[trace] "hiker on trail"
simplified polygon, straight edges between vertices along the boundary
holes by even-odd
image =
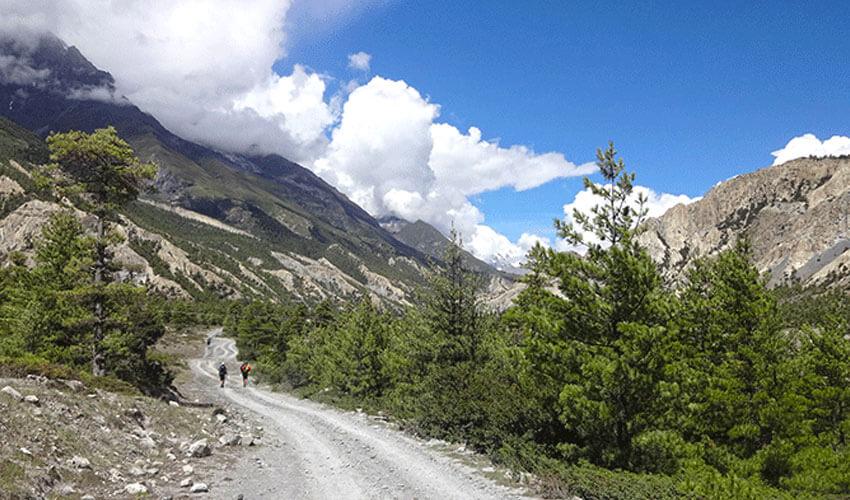
[[[243,362],[240,368],[242,374],[243,386],[244,387],[246,387],[247,383],[248,376],[251,369],[250,364],[249,366],[247,362]]]
[[[224,387],[225,380],[227,373],[227,369],[224,363],[222,363],[219,367],[218,369],[220,381],[220,387]]]

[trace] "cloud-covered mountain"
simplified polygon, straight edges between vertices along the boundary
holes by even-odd
[[[44,137],[49,131],[87,130],[114,125],[141,158],[159,163],[158,193],[127,211],[131,246],[125,253],[130,261],[146,261],[149,270],[187,292],[212,291],[243,296],[273,296],[289,294],[306,300],[369,294],[381,301],[404,302],[415,285],[422,282],[428,262],[423,253],[397,240],[370,215],[314,173],[278,155],[247,155],[216,151],[177,137],[126,99],[114,96],[111,75],[94,67],[77,50],[50,36],[22,44],[5,38],[2,46],[4,61],[17,61],[0,81],[0,102],[9,104],[0,108],[0,113]],[[83,95],[78,90],[97,88],[109,91],[109,99]],[[16,214],[19,227],[36,227],[19,221],[26,214],[34,214],[33,205],[21,206],[25,212]],[[21,74],[37,75],[37,79],[21,80]],[[43,208],[42,223],[50,209]],[[171,261],[182,262],[176,269]]]
[[[123,96],[178,135],[199,145],[251,156],[277,154],[309,168],[375,217],[396,216],[409,220],[423,220],[447,235],[452,226],[462,234],[471,251],[484,260],[521,259],[527,249],[493,230],[480,209],[472,201],[475,195],[503,188],[529,190],[558,178],[587,174],[593,165],[576,165],[558,152],[537,152],[525,145],[503,145],[474,126],[462,131],[440,119],[440,104],[429,100],[427,89],[418,89],[401,79],[367,73],[373,58],[360,51],[348,60],[356,74],[350,81],[285,59],[289,38],[334,25],[363,7],[352,0],[315,1],[311,2],[213,0],[202,2],[131,0],[109,4],[63,0],[0,0],[0,31],[31,39],[38,30],[50,30],[77,47],[99,67],[112,73],[117,94]],[[297,24],[313,22],[308,28]]]

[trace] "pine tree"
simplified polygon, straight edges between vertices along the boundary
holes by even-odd
[[[437,272],[433,274],[430,280],[430,289],[426,296],[425,319],[438,344],[435,352],[436,362],[454,364],[474,360],[475,346],[481,331],[482,321],[482,312],[480,302],[481,278],[466,266],[460,236],[452,229],[449,242],[444,250]]]
[[[536,397],[551,410],[550,434],[565,455],[572,458],[584,457],[605,466],[632,467],[639,461],[634,449],[637,437],[648,428],[655,411],[653,400],[663,377],[666,312],[665,293],[655,266],[635,239],[645,214],[643,197],[637,196],[637,207],[632,206],[634,173],[626,173],[623,161],[617,159],[612,143],[606,151],[597,150],[597,164],[606,183],[598,185],[585,178],[585,186],[604,200],[589,213],[574,212],[574,223],[555,221],[559,235],[571,244],[588,248],[586,254],[563,253],[537,246],[529,255],[530,276],[525,280],[529,287],[520,297],[517,310],[508,317],[526,332],[524,354],[529,364],[528,375],[542,390]],[[599,242],[586,241],[583,233],[593,234]]]
[[[77,197],[81,204],[96,217],[96,233],[94,245],[94,262],[92,266],[93,302],[93,317],[92,372],[96,377],[106,374],[105,355],[102,347],[105,325],[109,313],[105,308],[107,299],[104,287],[110,280],[109,274],[112,257],[107,247],[116,241],[116,235],[107,231],[108,219],[114,215],[119,207],[137,198],[140,192],[156,175],[157,168],[153,163],[142,164],[128,144],[119,137],[112,126],[89,134],[79,131],[72,131],[65,133],[53,133],[46,139],[51,152],[49,170],[54,172],[51,180],[53,185],[65,194]]]
[[[790,474],[788,461],[798,441],[810,433],[806,420],[807,396],[802,386],[807,380],[804,359],[798,355],[799,343],[793,331],[785,331],[780,321],[775,298],[753,264],[749,242],[742,238],[731,248],[714,257],[698,260],[687,274],[687,283],[680,292],[681,311],[676,316],[677,345],[681,347],[677,369],[673,374],[686,400],[677,424],[686,438],[692,441],[708,440],[716,450],[715,456],[726,452],[737,459],[752,460],[765,479],[778,486],[780,477]],[[722,469],[729,464],[711,463]]]
[[[489,324],[487,316],[480,302],[481,281],[479,276],[466,266],[460,236],[452,229],[451,237],[444,250],[441,261],[431,277],[421,313],[425,338],[420,341],[412,362],[425,370],[415,390],[418,395],[416,411],[419,424],[438,435],[457,439],[470,429],[479,425],[481,420],[480,402],[475,393],[475,372],[486,362],[483,344]]]
[[[847,383],[850,378],[850,325],[844,320],[832,315],[821,319],[816,327],[804,326],[804,355],[814,377],[812,381],[812,411],[817,417],[814,432],[829,436],[829,445],[835,448],[845,448],[850,442],[850,388]]]
[[[35,242],[35,267],[30,271],[21,260],[3,271],[3,299],[0,314],[3,323],[8,329],[7,352],[18,356],[28,353],[53,361],[76,366],[82,359],[86,359],[85,346],[89,345],[84,325],[90,321],[90,314],[85,308],[89,281],[88,266],[91,262],[92,248],[91,238],[86,237],[82,226],[71,212],[63,211],[53,215],[48,224],[42,227],[42,237]]]

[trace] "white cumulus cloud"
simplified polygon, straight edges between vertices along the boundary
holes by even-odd
[[[456,128],[446,123],[434,123],[431,128],[431,134],[434,144],[429,161],[430,166],[442,183],[458,187],[468,194],[474,194],[509,186],[521,191],[536,187],[556,178],[589,174],[597,169],[593,163],[578,166],[568,161],[559,153],[536,154],[525,146],[515,145],[508,148],[500,147],[498,143],[482,140],[482,133],[477,127],[471,127],[465,136]]]
[[[684,194],[676,195],[665,193],[659,193],[645,186],[635,185],[628,201],[629,205],[636,209],[638,208],[638,198],[641,194],[647,199],[644,207],[647,211],[647,217],[657,217],[662,215],[669,209],[678,204],[688,204],[698,201],[701,197],[692,198]],[[593,207],[603,204],[604,200],[600,197],[594,195],[590,189],[586,188],[578,192],[572,202],[564,205],[563,210],[565,215],[564,220],[570,223],[574,222],[573,214],[575,210],[590,215]],[[562,251],[570,250],[584,252],[584,247],[578,248],[568,245],[564,240],[558,239],[555,247]],[[599,243],[600,241],[594,234],[582,231],[586,243]]]
[[[432,146],[429,127],[438,113],[438,107],[422,97],[419,92],[402,81],[394,81],[375,76],[369,83],[354,90],[344,104],[340,124],[333,132],[327,155],[314,162],[315,171],[345,193],[354,201],[374,215],[389,214],[384,197],[393,190],[393,203],[416,202],[412,192],[426,198],[435,180],[433,173],[428,166],[428,159]],[[409,193],[402,196],[401,190]]]
[[[850,137],[842,136],[834,136],[827,140],[821,142],[814,134],[809,133],[796,137],[790,140],[784,148],[771,153],[775,158],[773,165],[778,165],[794,159],[812,156],[820,157],[850,155]]]
[[[303,66],[296,64],[291,75],[283,77],[274,74],[270,75],[268,80],[234,100],[233,108],[240,111],[250,109],[265,120],[280,120],[279,126],[289,132],[294,138],[306,144],[321,136],[335,118],[328,105],[324,102],[325,84],[324,79],[316,73],[309,73]]]
[[[482,140],[482,131],[472,126],[465,135],[452,125],[438,122],[439,107],[404,82],[376,76],[366,84],[353,90],[342,108],[339,126],[334,129],[327,154],[312,163],[312,168],[373,215],[394,215],[410,220],[422,219],[446,233],[453,224],[474,253],[485,260],[497,255],[510,256],[524,255],[524,251],[500,234],[498,239],[490,227],[483,229],[484,215],[468,200],[469,196],[506,187],[522,190],[531,189],[557,178],[590,173],[595,167],[588,165],[576,166],[559,153],[538,154],[524,146],[503,147],[496,142]]]
[[[272,65],[284,56],[284,21],[291,2],[278,0],[121,0],[31,0],[27,2],[0,0],[0,10],[4,13],[0,29],[7,31],[26,29],[51,31],[68,43],[75,46],[98,67],[110,72],[115,78],[118,91],[139,107],[155,116],[169,129],[185,138],[216,147],[242,151],[280,153],[296,161],[305,161],[320,155],[327,142],[325,131],[334,121],[334,116],[324,99],[325,83],[321,77],[297,65],[291,75],[279,76],[272,71]]]
[[[370,67],[371,55],[361,51],[355,54],[350,54],[348,57],[349,62],[348,66],[351,68],[363,71],[369,71]]]

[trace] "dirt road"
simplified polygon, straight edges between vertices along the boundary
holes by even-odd
[[[220,401],[225,400],[257,416],[263,428],[263,446],[255,448],[232,470],[222,472],[227,477],[211,487],[210,494],[218,498],[234,498],[241,493],[245,499],[274,498],[358,499],[365,498],[435,499],[465,499],[526,498],[521,490],[503,486],[486,477],[478,470],[433,449],[423,442],[393,429],[362,414],[346,412],[283,394],[266,391],[251,384],[246,388],[242,388],[234,340],[218,337],[216,330],[203,358],[191,361],[191,367],[208,398]],[[229,373],[224,390],[218,387],[217,367],[223,361],[228,365]]]

